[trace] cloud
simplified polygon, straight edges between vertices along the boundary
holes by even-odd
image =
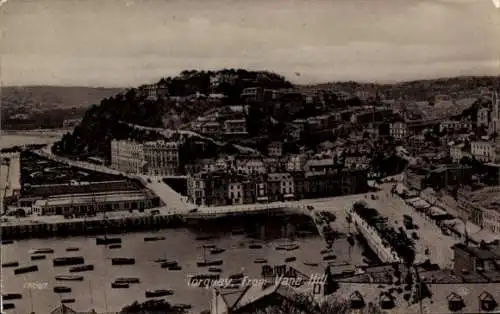
[[[244,67],[269,69],[288,75],[300,71],[302,81],[357,79],[400,79],[452,75],[459,73],[493,73],[500,48],[500,27],[497,17],[492,14],[491,5],[480,6],[476,1],[423,0],[410,2],[394,0],[320,1],[292,1],[284,0],[248,2],[219,0],[205,1],[108,0],[104,3],[97,0],[79,1],[46,0],[42,2],[25,1],[9,2],[8,9],[0,13],[5,30],[0,51],[2,55],[2,80],[7,84],[133,85],[156,80],[161,76],[172,75],[183,69],[190,68]]]

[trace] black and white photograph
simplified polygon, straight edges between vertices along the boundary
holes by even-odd
[[[391,314],[500,313],[500,0],[1,0],[0,5],[0,162],[1,314]]]

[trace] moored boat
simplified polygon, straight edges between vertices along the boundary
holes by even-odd
[[[176,265],[168,267],[168,270],[173,271],[178,271],[182,270],[182,267],[179,265]]]
[[[296,257],[287,257],[286,259],[285,257],[285,262],[291,262],[296,261]]]
[[[240,280],[244,278],[245,277],[243,273],[236,273],[238,274],[233,274],[228,277],[229,279],[234,280]]]
[[[45,260],[46,258],[46,256],[44,255],[33,255],[29,258],[33,261],[36,260]]]
[[[211,272],[218,273],[222,272],[222,269],[220,268],[211,267],[207,269],[209,270],[207,271]]]
[[[176,261],[166,261],[162,263],[161,262],[161,267],[164,268],[169,268],[173,267],[178,266],[178,262]]]
[[[251,244],[247,246],[249,247],[247,248],[252,249],[261,249],[263,246],[259,244]]]
[[[32,272],[34,272],[38,271],[38,266],[36,265],[32,265],[34,266],[30,266],[22,267],[14,269],[14,273],[15,275],[20,274]]]
[[[1,244],[4,245],[12,244],[15,242],[12,240],[2,240]]]
[[[17,267],[19,266],[19,262],[7,262],[2,264],[2,268],[13,267]]]
[[[79,275],[59,275],[54,278],[58,281],[81,281],[85,278],[83,276]]]
[[[225,249],[221,248],[215,248],[210,250],[210,254],[214,255],[223,253],[224,251],[225,253]]]
[[[69,247],[65,249],[67,250],[65,251],[70,252],[79,251],[79,248],[77,247]]]
[[[112,282],[111,285],[112,288],[116,289],[125,288],[129,288],[130,285],[127,283]]]
[[[63,299],[62,298],[61,303],[66,304],[76,303],[75,302],[75,298],[66,298],[68,299]]]
[[[54,253],[54,250],[50,248],[39,248],[41,249],[36,249],[30,250],[29,254],[50,254]]]
[[[330,254],[331,255],[327,255],[323,256],[323,260],[326,261],[332,260],[336,259],[336,255]]]
[[[146,298],[151,298],[167,296],[172,295],[174,294],[173,290],[163,289],[159,289],[155,290],[147,290],[145,293]]]
[[[202,261],[198,261],[197,264],[198,267],[218,266],[219,266],[223,264],[223,260],[204,260]]]
[[[257,258],[259,259],[255,259],[254,262],[254,263],[259,264],[264,264],[268,262],[267,260],[262,258]]]
[[[3,310],[8,310],[13,309],[15,308],[15,304],[13,303],[3,303],[2,308],[3,306]]]
[[[311,262],[304,262],[304,265],[308,266],[315,267],[319,265],[319,263]]]
[[[135,263],[135,259],[133,258],[112,258],[112,265],[134,265]]]
[[[55,286],[53,289],[54,292],[57,293],[69,293],[73,290],[69,287],[65,286]]]
[[[324,249],[320,251],[320,254],[326,254],[331,253],[331,249]]]
[[[54,267],[59,266],[71,266],[80,264],[84,264],[85,261],[83,257],[79,256],[77,257],[65,257],[57,258],[53,259],[53,265]]]
[[[202,247],[206,249],[215,249],[216,247],[216,245],[214,244],[204,244]]]
[[[3,301],[12,300],[22,299],[22,294],[18,293],[7,293],[9,294],[4,294],[2,295],[2,299]]]
[[[136,277],[118,277],[120,278],[116,278],[114,282],[119,283],[135,284],[140,283],[140,278]]]
[[[111,244],[113,245],[109,245],[108,248],[111,249],[117,249],[121,248],[121,244]]]
[[[81,272],[90,271],[94,270],[94,265],[90,265],[91,264],[87,265],[82,265],[71,267],[69,268],[69,272]]]
[[[96,245],[105,245],[116,244],[120,244],[122,243],[122,239],[120,238],[115,238],[102,237],[97,237],[96,240]]]
[[[200,241],[204,241],[213,239],[215,237],[211,236],[205,235],[207,236],[198,236],[197,235],[196,240]]]
[[[296,243],[288,243],[284,244],[280,244],[275,247],[276,250],[285,250],[289,251],[298,249],[299,247],[300,246]]]
[[[173,306],[174,309],[178,309],[180,313],[181,312],[186,311],[192,308],[192,306],[188,304],[177,304]]]
[[[165,240],[166,238],[162,236],[156,236],[154,237],[146,237],[144,238],[144,242],[148,242],[155,241]]]

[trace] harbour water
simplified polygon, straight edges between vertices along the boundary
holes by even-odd
[[[12,267],[3,270],[3,293],[22,293],[23,299],[14,301],[17,313],[28,313],[33,309],[35,313],[47,313],[58,305],[61,299],[76,298],[75,303],[70,306],[79,311],[94,309],[99,312],[118,311],[124,306],[133,302],[145,300],[145,291],[151,289],[172,289],[176,292],[165,299],[176,304],[192,304],[192,313],[197,313],[209,307],[210,290],[202,288],[190,287],[188,283],[188,275],[207,274],[209,269],[198,268],[196,263],[202,256],[201,244],[212,244],[227,251],[217,255],[206,254],[207,258],[223,259],[221,278],[242,272],[250,278],[260,278],[262,264],[253,263],[256,259],[263,258],[271,265],[283,264],[286,257],[294,256],[298,259],[290,264],[306,274],[322,273],[324,268],[320,251],[325,247],[323,240],[316,234],[306,216],[296,217],[270,217],[259,223],[252,219],[243,225],[236,221],[214,222],[188,229],[178,229],[164,230],[152,233],[133,233],[122,235],[122,249],[112,249],[95,245],[95,237],[83,237],[48,239],[42,240],[37,239],[18,241],[8,245],[2,245],[2,263],[18,261],[21,266],[38,265],[39,272],[14,275]],[[93,271],[78,273],[85,276],[84,281],[56,281],[54,276],[69,274],[68,267],[52,267],[52,258],[67,256],[85,256],[85,264],[92,264],[96,267]],[[333,263],[345,262],[349,255],[352,262],[360,264],[363,258],[361,246],[350,247],[345,238],[340,238],[334,242],[333,253],[339,257]],[[300,244],[299,250],[291,251],[279,251],[274,248],[286,238],[292,237],[298,233],[308,233],[308,236],[293,239]],[[140,277],[140,284],[131,284],[129,289],[112,289],[111,284],[117,277]],[[177,261],[182,267],[182,271],[170,271],[153,262],[160,257]],[[39,248],[53,248],[55,253],[48,254],[45,260],[31,261],[29,250]],[[121,266],[111,266],[112,257],[132,257],[136,259],[135,265]],[[71,286],[72,293],[58,295],[53,292],[54,285]],[[151,235],[164,236],[165,240],[144,242],[144,238]],[[211,240],[201,241],[196,239],[199,235],[211,235],[216,237]],[[247,245],[256,241],[264,246],[260,249],[250,249]],[[246,233],[242,234],[230,231],[230,229],[245,227]],[[320,262],[318,267],[305,266],[303,262]],[[67,247],[79,247],[80,251],[66,252]],[[221,229],[216,226],[227,226]]]
[[[26,135],[10,134],[12,133],[6,134],[4,133],[0,135],[0,149],[9,148],[9,147],[26,145],[35,144],[48,144],[57,141],[59,137],[51,135]]]

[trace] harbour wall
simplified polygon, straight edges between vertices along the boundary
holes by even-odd
[[[107,233],[112,234],[116,234],[128,232],[154,230],[169,228],[176,228],[185,226],[185,218],[181,215],[157,215],[153,216],[126,217],[115,219],[99,219],[87,220],[81,219],[77,220],[65,219],[61,217],[60,221],[48,223],[35,223],[21,224],[1,225],[1,234],[2,240],[8,240],[34,238],[39,238],[60,237],[86,235],[95,235]]]
[[[177,214],[157,215],[125,216],[110,218],[102,218],[94,217],[87,219],[78,218],[76,219],[65,219],[62,217],[56,220],[48,222],[36,221],[27,222],[20,219],[19,224],[12,220],[8,223],[2,223],[0,230],[2,239],[7,240],[34,238],[43,238],[87,235],[110,234],[116,234],[130,232],[156,230],[170,228],[178,228],[187,227],[202,221],[223,218],[240,217],[261,215],[274,216],[285,216],[300,213],[297,209],[290,207],[283,207],[279,208],[271,208],[225,212],[220,210],[215,213],[195,213]]]
[[[355,225],[356,229],[359,233],[366,241],[369,246],[372,250],[379,258],[383,263],[392,263],[396,262],[400,264],[401,260],[393,250],[389,247],[384,246],[382,240],[375,230],[363,221],[363,219],[357,215],[354,211],[348,212],[351,216]]]

